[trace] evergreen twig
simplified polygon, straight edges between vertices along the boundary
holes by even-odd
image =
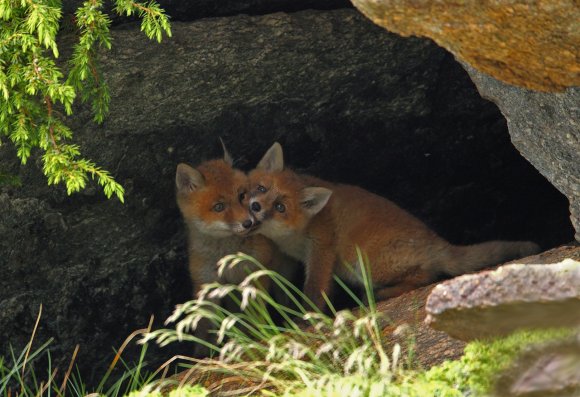
[[[59,56],[59,49],[56,41],[62,14],[61,0],[0,0],[0,139],[3,134],[15,145],[18,156],[23,164],[27,163],[33,149],[42,150],[43,171],[49,184],[64,183],[69,195],[86,187],[89,178],[96,179],[108,198],[114,195],[123,203],[124,189],[109,172],[81,156],[79,145],[68,143],[74,134],[65,123],[66,117],[72,115],[72,106],[77,96],[83,101],[91,104],[94,121],[101,124],[108,112],[110,99],[109,89],[100,69],[98,58],[99,50],[111,49],[110,25],[112,20],[103,11],[103,0],[87,0],[74,14],[79,37],[69,61],[70,68],[66,77],[55,61]],[[143,3],[125,0],[115,0],[115,11],[121,15],[137,15],[142,19],[141,30],[151,39],[161,41],[163,34],[171,36],[169,18],[154,0]]]

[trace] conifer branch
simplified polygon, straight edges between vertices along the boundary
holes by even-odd
[[[49,184],[64,183],[68,194],[77,192],[85,187],[89,177],[96,180],[108,198],[114,195],[123,203],[125,190],[108,172],[81,157],[79,146],[65,142],[72,139],[73,133],[65,124],[66,116],[71,115],[74,101],[78,94],[82,101],[91,103],[95,122],[102,122],[108,110],[110,98],[108,86],[99,68],[98,51],[111,49],[110,18],[102,12],[103,0],[87,0],[77,10],[75,16],[79,31],[78,40],[69,63],[70,69],[65,80],[62,71],[55,61],[59,54],[56,37],[60,27],[62,5],[60,0],[1,0],[0,6],[0,89],[2,100],[0,104],[0,134],[8,137],[17,148],[17,155],[25,165],[34,147],[42,150],[43,170]],[[117,12],[122,15],[136,14],[143,19],[141,29],[149,37],[161,41],[163,34],[171,36],[168,17],[154,0],[144,4],[128,0],[115,0]],[[65,116],[57,109],[64,109]]]

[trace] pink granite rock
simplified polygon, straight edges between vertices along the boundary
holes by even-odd
[[[580,324],[580,262],[568,259],[560,263],[545,265],[526,265],[518,264],[502,266],[493,271],[488,271],[477,274],[461,276],[438,285],[433,290],[428,298],[426,306],[427,317],[425,321],[433,328],[446,332],[451,336],[464,341],[506,335],[519,328],[535,327],[571,326]]]

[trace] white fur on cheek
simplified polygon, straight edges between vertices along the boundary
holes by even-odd
[[[260,228],[260,233],[270,238],[283,237],[293,233],[293,231],[286,226],[284,222],[277,221],[276,219],[269,219],[262,224]]]
[[[260,228],[258,232],[273,240],[283,252],[292,257],[299,260],[304,261],[306,260],[309,243],[306,237],[301,233],[287,227],[284,222],[280,222],[275,220],[267,220]]]
[[[193,222],[195,226],[201,233],[216,237],[227,237],[233,235],[233,233],[228,223],[221,221],[216,221],[209,223],[204,222],[199,220]]]

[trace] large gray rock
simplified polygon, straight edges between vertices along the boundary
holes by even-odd
[[[531,265],[516,264],[501,266],[497,270],[484,272],[478,274],[461,276],[438,285],[432,291],[428,298],[426,306],[427,316],[425,321],[435,329],[443,331],[456,338],[465,341],[506,335],[520,328],[542,328],[572,326],[580,325],[580,262],[571,259],[567,259],[559,263]]]
[[[352,182],[390,197],[428,222],[445,237],[461,244],[496,238],[535,240],[547,247],[572,239],[565,200],[510,145],[503,118],[494,105],[480,98],[464,70],[449,55],[429,41],[414,38],[406,39],[384,32],[352,9],[210,19],[172,25],[174,36],[159,45],[148,41],[135,25],[121,26],[113,32],[113,51],[101,55],[102,66],[111,88],[111,112],[103,125],[94,125],[90,112],[79,104],[69,122],[85,155],[112,172],[127,190],[125,204],[106,200],[94,184],[80,194],[68,198],[62,187],[47,187],[37,155],[24,167],[20,166],[10,145],[0,146],[1,172],[17,174],[22,182],[21,188],[3,186],[0,218],[0,342],[5,353],[9,342],[18,350],[28,341],[40,303],[44,304],[39,338],[55,337],[53,357],[55,363],[65,367],[76,344],[81,344],[78,362],[83,372],[92,371],[101,376],[113,351],[130,332],[146,325],[152,313],[160,324],[176,303],[189,297],[185,245],[180,218],[174,202],[174,175],[177,162],[197,163],[220,154],[218,136],[223,137],[240,167],[251,168],[275,139],[283,143],[289,164],[329,179]],[[529,200],[529,190],[543,192]]]
[[[131,29],[116,32],[113,50],[102,57],[112,89],[111,112],[103,126],[92,126],[89,113],[76,113],[75,130],[86,131],[87,154],[131,177],[128,185],[148,183],[141,175],[153,176],[164,192],[171,191],[175,161],[197,161],[219,154],[217,136],[222,136],[240,167],[251,168],[275,139],[282,142],[290,165],[330,179],[357,184],[393,199],[418,215],[455,243],[469,243],[497,237],[532,240],[551,246],[573,239],[563,207],[564,199],[554,190],[514,151],[508,139],[503,118],[493,105],[480,99],[467,77],[447,53],[430,42],[416,38],[406,39],[384,32],[353,10],[331,11],[201,20],[190,24],[174,23],[174,37],[157,46]],[[95,140],[93,131],[108,139]],[[528,198],[531,191],[538,193],[533,201]],[[143,149],[143,139],[151,143]]]
[[[540,93],[509,85],[499,81],[464,64],[482,96],[496,103],[506,118],[512,142],[524,157],[531,163],[559,190],[567,197],[570,203],[570,217],[576,231],[575,239],[580,242],[580,88],[570,88],[561,93]]]

